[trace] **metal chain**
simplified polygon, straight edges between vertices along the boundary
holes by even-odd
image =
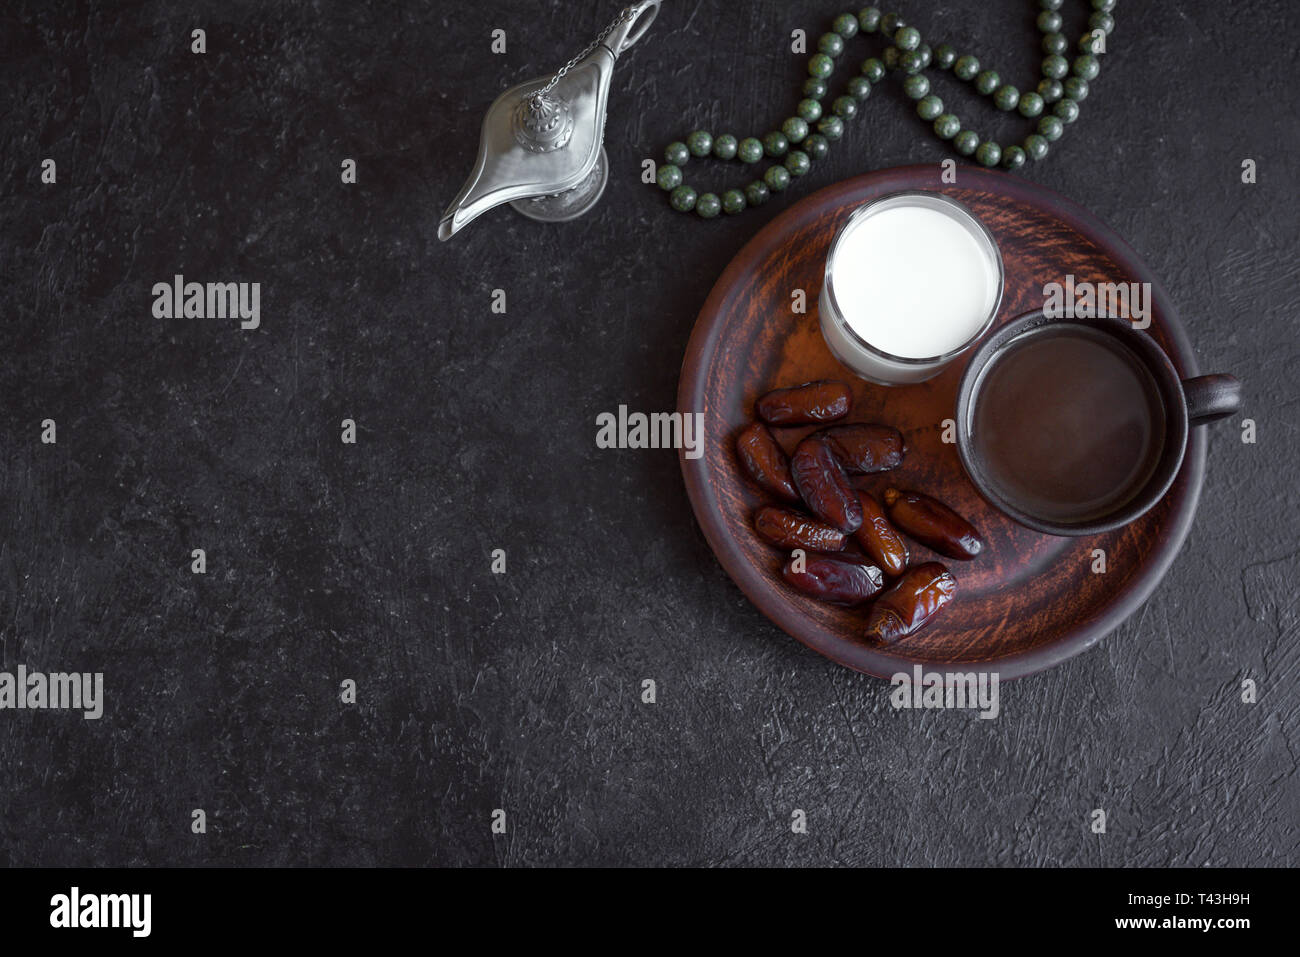
[[[582,51],[570,60],[558,70],[547,84],[532,95],[531,99],[538,100],[542,98],[575,66],[590,54],[619,26],[629,21],[632,17],[632,9],[628,7],[623,9],[619,16],[612,22]]]

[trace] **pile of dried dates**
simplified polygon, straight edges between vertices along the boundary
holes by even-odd
[[[737,453],[746,472],[766,492],[787,504],[762,506],[754,515],[754,528],[762,539],[779,548],[803,550],[783,567],[783,578],[795,589],[817,599],[849,607],[869,603],[867,638],[887,645],[921,631],[954,596],[957,583],[944,564],[929,562],[909,566],[909,551],[902,534],[951,559],[973,560],[983,549],[977,529],[945,504],[920,492],[887,488],[881,500],[851,484],[851,477],[893,470],[901,463],[906,450],[902,434],[894,427],[863,423],[829,425],[803,438],[789,458],[769,429],[834,423],[849,415],[852,399],[847,384],[827,379],[776,390],[763,395],[754,406],[758,419],[737,438]]]

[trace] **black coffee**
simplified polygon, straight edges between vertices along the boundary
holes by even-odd
[[[1109,333],[1076,325],[1049,325],[1018,336],[986,369],[975,394],[971,436],[975,455],[991,489],[1021,510],[1044,520],[1062,524],[1077,524],[1097,520],[1121,508],[1140,493],[1156,468],[1164,440],[1164,408],[1153,376],[1125,346]]]

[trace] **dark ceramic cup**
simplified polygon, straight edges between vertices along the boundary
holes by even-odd
[[[1181,379],[1167,355],[1146,332],[1135,330],[1130,322],[1115,318],[1080,319],[1050,318],[1039,311],[1019,317],[993,333],[971,355],[959,387],[957,403],[957,447],[965,471],[983,497],[1002,512],[1031,529],[1062,536],[1090,535],[1117,528],[1138,518],[1158,503],[1172,485],[1184,458],[1190,428],[1237,413],[1241,405],[1241,384],[1234,376],[1220,374]],[[1103,334],[1148,373],[1158,401],[1151,404],[1162,437],[1152,445],[1150,471],[1140,485],[1102,514],[1072,521],[1063,521],[1008,491],[1006,483],[995,480],[976,427],[976,413],[991,370],[1009,352],[1050,330],[1065,331],[1071,326],[1085,327],[1078,332],[1093,339]]]

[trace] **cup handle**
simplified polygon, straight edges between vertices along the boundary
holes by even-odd
[[[1181,380],[1187,404],[1189,424],[1199,425],[1234,415],[1241,407],[1241,382],[1234,376],[1227,374],[1212,374]]]

